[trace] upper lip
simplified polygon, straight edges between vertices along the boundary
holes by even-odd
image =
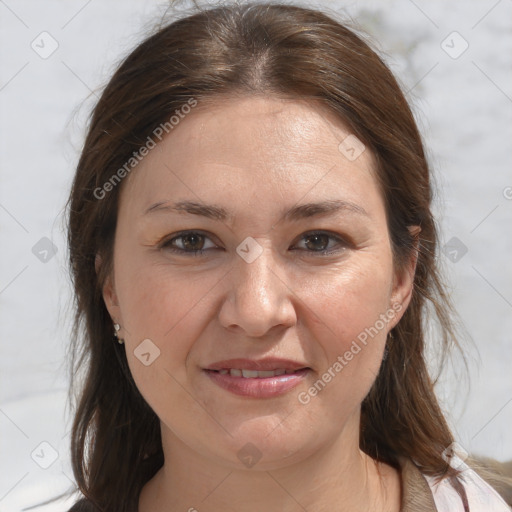
[[[265,371],[281,369],[290,370],[296,370],[309,367],[306,364],[290,360],[275,358],[266,358],[257,360],[253,360],[241,358],[236,359],[222,360],[209,365],[204,369],[209,370],[234,369],[241,369]]]

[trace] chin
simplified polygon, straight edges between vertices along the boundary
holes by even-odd
[[[268,421],[269,417],[250,420],[249,425],[245,422],[235,431],[231,431],[232,435],[217,442],[213,441],[207,448],[211,451],[212,446],[223,447],[222,452],[215,454],[222,458],[224,463],[228,465],[233,469],[250,469],[263,471],[280,469],[301,461],[318,451],[322,443],[317,433],[318,429],[307,429],[293,434],[277,427],[275,421]],[[311,432],[309,439],[307,436],[307,432]],[[226,458],[226,452],[231,455]]]

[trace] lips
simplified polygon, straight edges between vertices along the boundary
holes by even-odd
[[[236,395],[257,398],[271,398],[284,394],[301,383],[309,374],[312,369],[303,363],[290,360],[271,358],[257,360],[241,359],[233,359],[216,362],[203,369],[206,375],[218,386]]]
[[[215,384],[221,388],[233,394],[246,397],[259,398],[272,398],[284,394],[297,386],[309,376],[311,370],[307,368],[303,368],[292,372],[291,374],[283,374],[270,377],[255,377],[232,376],[231,371],[224,373],[214,370],[204,370],[205,375]]]

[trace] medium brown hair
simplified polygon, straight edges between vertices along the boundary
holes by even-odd
[[[451,310],[436,265],[438,238],[431,208],[432,191],[430,173],[420,135],[410,108],[394,76],[370,45],[345,24],[317,10],[282,4],[249,3],[204,9],[166,25],[147,38],[123,61],[107,85],[93,111],[68,202],[70,262],[76,302],[73,355],[74,387],[80,387],[72,431],[72,465],[79,489],[100,511],[135,511],[140,490],[163,464],[159,419],[139,393],[129,370],[124,349],[114,341],[111,320],[101,294],[105,279],[112,271],[114,237],[122,182],[100,199],[94,194],[144,144],[153,131],[192,98],[200,104],[221,98],[259,94],[311,101],[331,112],[365,144],[375,157],[377,176],[384,200],[395,265],[400,270],[417,248],[418,256],[411,304],[394,330],[379,375],[362,405],[360,446],[369,456],[397,467],[399,457],[411,458],[425,474],[443,476],[450,470],[441,453],[454,441],[437,401],[425,359],[425,311],[430,310],[438,320],[440,344],[444,351],[456,344],[451,321]],[[422,226],[417,239],[409,233],[409,226]],[[103,259],[97,275],[94,266],[97,253]]]

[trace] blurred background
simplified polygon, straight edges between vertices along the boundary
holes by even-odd
[[[73,486],[69,457],[70,410],[67,406],[68,380],[66,350],[70,340],[72,302],[67,267],[63,211],[84,137],[87,116],[118,63],[158,24],[165,12],[167,21],[183,15],[191,6],[187,2],[170,9],[167,2],[132,0],[101,2],[97,0],[16,0],[0,0],[0,368],[0,511],[20,512]],[[300,5],[323,8],[327,13],[348,18],[369,34],[400,82],[414,110],[427,147],[437,189],[435,205],[442,237],[441,260],[462,325],[462,339],[470,370],[470,382],[463,378],[461,361],[457,357],[439,381],[437,391],[460,445],[468,452],[493,457],[502,461],[512,459],[512,376],[512,268],[509,257],[512,252],[512,1],[480,0],[444,2],[440,0],[312,1]],[[70,500],[32,510],[64,511]]]

